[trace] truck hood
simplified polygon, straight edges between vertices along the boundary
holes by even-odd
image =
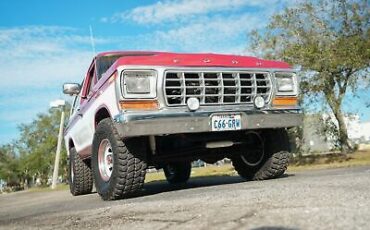
[[[255,57],[234,55],[230,55],[207,53],[177,53],[155,52],[113,52],[111,53],[105,53],[100,55],[118,54],[118,53],[123,55],[114,63],[114,67],[129,65],[152,66],[184,67],[212,67],[243,68],[262,68],[285,69],[291,68],[291,66],[285,62],[260,59]]]

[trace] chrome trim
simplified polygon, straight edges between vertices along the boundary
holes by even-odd
[[[299,88],[298,85],[299,85],[297,77],[297,74],[294,72],[281,71],[277,71],[273,73],[273,75],[275,83],[275,95],[280,96],[298,96],[298,92]],[[292,81],[293,79],[293,91],[291,92],[279,92],[278,89],[277,85],[276,74],[287,74],[291,75]]]
[[[186,99],[190,97],[197,97],[200,101],[201,106],[207,105],[253,104],[253,97],[261,96],[265,99],[265,103],[268,104],[271,100],[274,87],[271,73],[267,71],[229,70],[222,69],[216,70],[205,68],[200,71],[195,69],[190,68],[188,69],[166,69],[163,74],[163,93],[166,105],[169,106],[186,106]],[[212,74],[216,76],[205,78],[204,74]],[[249,75],[241,79],[241,74]],[[216,91],[209,93],[210,90]],[[172,90],[171,94],[167,93]]]
[[[301,110],[298,108],[287,110],[272,110],[238,109],[228,111],[220,109],[204,110],[193,112],[189,112],[188,110],[176,108],[153,111],[148,111],[144,113],[140,111],[136,112],[128,112],[122,113],[114,117],[115,125],[121,138],[136,136],[159,135],[182,133],[212,132],[211,121],[211,117],[214,115],[232,113],[241,115],[242,130],[251,130],[271,128],[282,128],[298,126],[302,124],[303,120],[303,116]]]
[[[161,108],[165,108],[167,107],[163,89],[164,83],[164,72],[172,70],[180,71],[184,70],[193,71],[200,71],[198,72],[207,71],[219,71],[217,72],[226,71],[224,72],[231,71],[244,71],[267,72],[271,74],[275,72],[289,72],[293,73],[296,71],[292,69],[267,68],[252,68],[230,67],[178,67],[162,66],[140,65],[122,65],[117,68],[118,73],[121,75],[121,72],[125,70],[157,70],[157,98]],[[121,90],[117,91],[117,96],[120,100],[124,100]],[[120,89],[121,82],[120,81],[121,78],[117,78],[117,89]],[[274,77],[271,77],[271,83],[275,89],[275,82]],[[275,90],[273,90],[271,98],[274,97]],[[266,104],[266,108],[270,108],[270,104]],[[229,108],[234,105],[224,105]],[[184,105],[180,107],[185,107]]]
[[[109,140],[108,139],[104,139],[100,142],[98,150],[98,167],[100,175],[102,180],[107,182],[110,178],[113,170],[114,162],[113,152],[111,144]]]
[[[81,85],[77,83],[64,83],[63,86],[63,93],[66,94],[71,95],[69,96],[74,96],[79,94],[81,90]]]
[[[121,72],[120,75],[121,92],[124,98],[131,99],[148,99],[156,98],[157,91],[155,90],[157,89],[158,75],[157,71],[154,69],[126,69]],[[126,84],[124,76],[127,72],[144,72],[153,73],[153,74],[150,78],[150,92],[148,93],[128,93],[126,88]]]

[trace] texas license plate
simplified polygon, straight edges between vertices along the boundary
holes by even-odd
[[[213,115],[211,119],[212,125],[211,123],[212,129],[212,131],[219,131],[236,130],[240,130],[241,128],[241,118],[240,114],[221,114],[219,115]]]

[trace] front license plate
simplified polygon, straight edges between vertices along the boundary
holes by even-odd
[[[213,115],[211,119],[212,124],[212,131],[219,131],[236,130],[240,130],[241,128],[241,115],[239,114],[223,114],[221,115]]]

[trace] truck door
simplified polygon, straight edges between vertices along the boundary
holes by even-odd
[[[95,127],[94,120],[94,112],[90,108],[93,102],[93,88],[96,83],[95,59],[91,65],[88,72],[83,85],[81,94],[80,105],[77,114],[79,121],[75,125],[74,130],[75,128],[75,134],[74,132],[76,149],[82,157],[86,157],[91,154],[91,147],[94,134]]]

